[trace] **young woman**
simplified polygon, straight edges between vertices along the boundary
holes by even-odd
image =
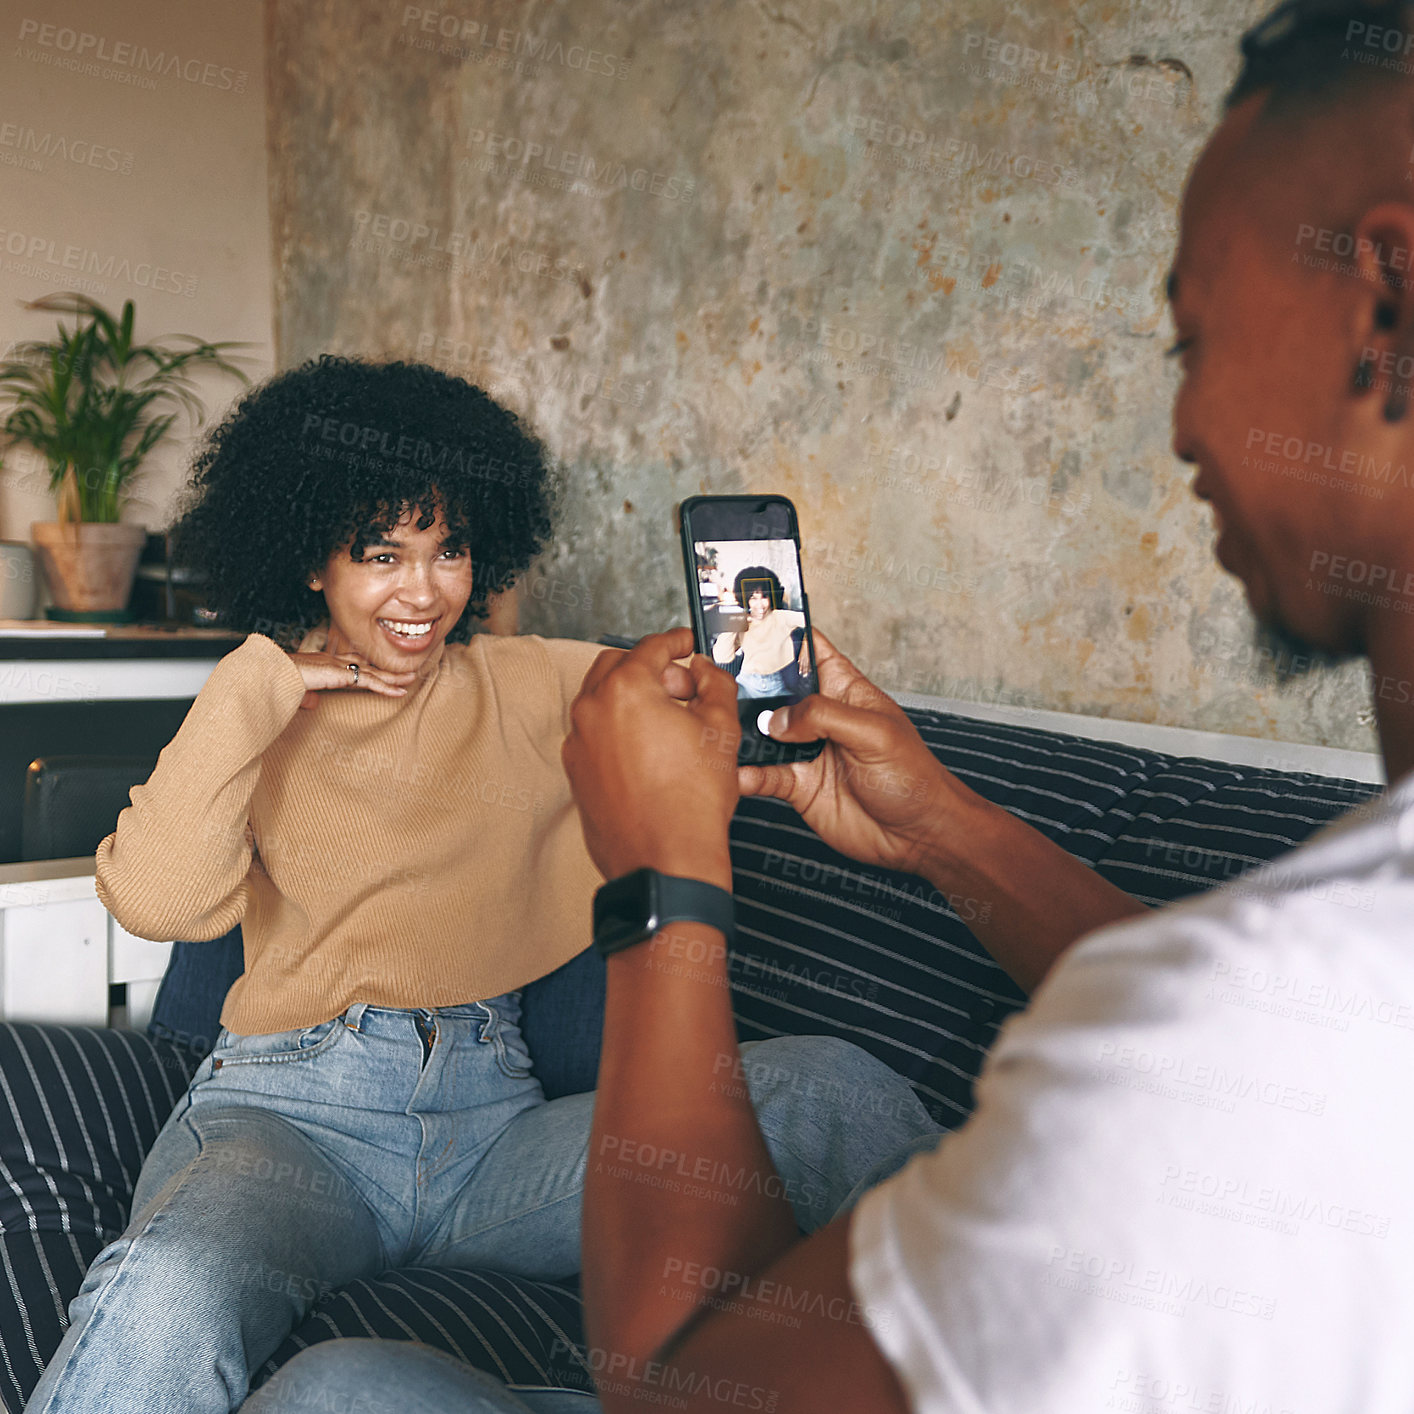
[[[200,450],[175,536],[182,558],[207,570],[211,605],[249,636],[217,665],[155,769],[96,853],[98,897],[126,928],[149,939],[214,939],[241,922],[246,968],[225,999],[220,1036],[153,1146],[137,1182],[130,1227],[98,1255],[70,1309],[71,1326],[26,1409],[32,1414],[195,1414],[239,1408],[255,1371],[323,1295],[357,1278],[407,1264],[489,1268],[547,1279],[575,1273],[592,1094],[546,1102],[518,1029],[520,989],[589,945],[592,894],[598,883],[559,759],[571,701],[599,648],[582,642],[471,634],[472,619],[538,555],[551,530],[552,492],[542,447],[513,416],[471,385],[427,367],[322,357],[249,393]],[[751,1088],[780,1175],[797,1186],[801,1226],[819,1226],[878,1157],[931,1123],[898,1077],[842,1042],[776,1041],[773,1066],[746,1068],[789,1080]],[[830,1113],[821,1100],[851,1057],[894,1096],[868,1114]]]
[[[734,579],[735,600],[747,610],[748,621],[744,631],[719,635],[713,644],[713,659],[736,675],[740,696],[752,698],[780,697],[796,690],[809,679],[810,667],[804,642],[805,614],[785,608],[786,596],[780,579],[767,567],[755,566],[742,569]],[[799,641],[791,636],[799,631]]]

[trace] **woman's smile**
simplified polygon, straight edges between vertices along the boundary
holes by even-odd
[[[429,618],[406,618],[399,616],[378,617],[375,621],[384,636],[400,653],[414,655],[423,652],[436,641],[436,630],[440,615]]]

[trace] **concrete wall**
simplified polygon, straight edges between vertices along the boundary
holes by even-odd
[[[127,298],[135,302],[137,336],[147,342],[171,332],[250,342],[248,372],[258,380],[274,368],[265,128],[264,43],[258,3],[189,8],[155,0],[124,0],[117,6],[96,0],[15,0],[0,12],[0,311],[0,355],[17,341],[53,337],[59,315],[24,312],[22,303],[59,291],[83,290],[118,314]],[[156,530],[167,526],[192,444],[189,425],[182,421],[174,438],[154,451],[121,517]],[[46,466],[15,450],[0,477],[0,538],[28,541],[31,521],[55,519]],[[239,391],[232,380],[202,376],[197,385],[213,416]]]
[[[522,627],[575,636],[652,631],[686,619],[672,506],[697,491],[780,490],[799,504],[816,623],[886,687],[1371,750],[1364,675],[1355,668],[1277,692],[1255,682],[1244,594],[1213,560],[1211,522],[1170,450],[1170,407],[1177,376],[1161,355],[1172,332],[1162,301],[1182,182],[1236,69],[1236,37],[1266,4],[1212,0],[1113,0],[1057,8],[1040,0],[964,0],[947,6],[880,0],[557,0],[553,3],[345,0],[336,7],[268,0],[277,346],[282,366],[322,350],[419,356],[465,375],[531,418],[567,469],[569,492],[559,542],[522,592]]]

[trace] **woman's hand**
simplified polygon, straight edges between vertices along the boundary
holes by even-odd
[[[738,799],[736,757],[740,732],[734,679],[694,652],[692,630],[684,628],[645,637],[629,653],[606,652],[593,663],[571,708],[572,728],[562,747],[562,760],[579,810],[589,855],[608,880],[643,867],[732,888],[728,829]],[[686,667],[673,660],[691,655]]]
[[[359,689],[389,696],[403,696],[415,675],[413,670],[395,672],[376,667],[364,656],[353,651],[332,626],[328,635],[325,651],[312,653],[292,652],[289,656],[301,674],[307,691],[300,704],[301,709],[311,709],[317,706],[319,692],[331,690]],[[357,676],[349,669],[349,663],[356,663],[359,669]]]
[[[819,692],[773,714],[770,738],[796,743],[825,738],[826,748],[816,760],[781,765],[740,767],[739,784],[742,795],[769,795],[789,802],[828,845],[857,860],[909,873],[922,873],[924,864],[945,848],[947,834],[979,799],[936,760],[901,708],[815,630]]]

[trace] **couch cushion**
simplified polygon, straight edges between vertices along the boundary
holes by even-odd
[[[220,1029],[220,1012],[229,989],[244,970],[243,941],[239,924],[219,938],[203,942],[180,941],[173,943],[168,963],[154,1001],[147,1029],[147,1035],[187,1045],[205,1055],[213,1048]]]
[[[1104,824],[1105,833],[1115,836],[1096,860],[1097,871],[1124,890],[1154,907],[1219,886],[1298,846],[1320,827],[1379,794],[1382,788],[1363,782],[1226,765],[1200,759],[1155,756],[1149,777],[1132,791]]]
[[[581,1355],[583,1338],[578,1284],[538,1282],[490,1272],[407,1267],[351,1284],[323,1299],[252,1379],[257,1386],[308,1345],[345,1335],[419,1341],[450,1353],[508,1383],[553,1385],[593,1392],[592,1379]]]
[[[67,1308],[94,1256],[126,1226],[133,1187],[143,1159],[200,1059],[194,1052],[129,1031],[0,1023],[0,1296],[0,1397],[10,1409],[20,1410],[67,1327]]]
[[[521,1031],[544,1092],[549,1099],[590,1090],[596,1087],[601,1044],[606,982],[605,959],[590,947],[564,965],[522,989]]]
[[[605,979],[603,961],[590,949],[525,987],[522,993],[522,1031],[547,1099],[593,1089],[598,1065]],[[175,942],[146,1030],[149,1036],[190,1046],[204,1055],[213,1047],[220,1028],[219,1016],[227,991],[244,969],[241,929],[238,925],[227,934],[208,942]]]
[[[919,878],[860,865],[826,847],[789,808],[773,800],[743,800],[731,827],[738,939],[730,962],[738,1030],[744,1040],[793,1032],[837,1035],[857,1043],[907,1077],[937,1122],[952,1128],[971,1111],[973,1081],[1002,1021],[1025,1002],[1021,992],[979,944],[967,925],[986,914],[986,900],[944,898]],[[1154,903],[1210,888],[1296,846],[1322,825],[1378,791],[1362,784],[1227,766],[1046,731],[915,709],[908,713],[934,754],[976,792],[1006,808],[1146,902]]]

